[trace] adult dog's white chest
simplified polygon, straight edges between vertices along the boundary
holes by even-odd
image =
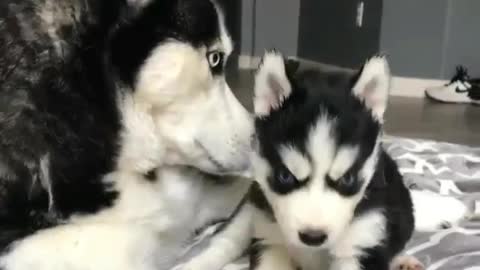
[[[139,269],[169,269],[176,261],[188,244],[196,230],[212,220],[229,217],[245,193],[248,182],[236,181],[220,185],[205,179],[195,171],[182,168],[168,168],[157,171],[157,179],[149,181],[141,175],[125,174],[115,174],[108,177],[115,180],[116,189],[119,190],[119,197],[113,206],[94,215],[72,217],[63,225],[38,232],[16,243],[8,253],[0,259],[0,267],[10,270],[36,269],[41,270],[75,270],[102,269],[106,270]]]

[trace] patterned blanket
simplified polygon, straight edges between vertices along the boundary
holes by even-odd
[[[459,227],[435,233],[416,233],[405,250],[407,254],[415,256],[425,264],[427,270],[458,270],[463,269],[480,270],[480,220],[474,220],[480,213],[480,148],[474,148],[466,146],[430,141],[387,137],[384,144],[386,149],[398,163],[401,172],[404,176],[407,185],[414,188],[433,191],[445,195],[454,196],[465,202],[475,216],[470,220],[462,223]]]
[[[445,195],[457,197],[470,207],[473,214],[480,216],[480,148],[474,148],[466,146],[423,140],[400,138],[386,136],[384,140],[384,147],[389,152],[399,165],[400,171],[404,176],[407,185],[412,189],[428,190]],[[475,215],[472,219],[464,222],[458,227],[445,230],[435,233],[415,233],[413,237],[407,246],[405,253],[416,257],[423,262],[427,270],[480,270],[480,219],[475,220]],[[245,270],[249,268],[246,258],[242,259],[225,267],[224,270]],[[194,249],[199,250],[206,245],[201,243]]]

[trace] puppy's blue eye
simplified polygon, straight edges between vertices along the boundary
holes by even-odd
[[[331,183],[332,185],[336,185],[349,186],[355,184],[356,181],[354,176],[350,175],[351,174],[347,174],[343,176],[336,180],[332,179],[329,175],[326,175],[326,179],[327,183]]]
[[[344,175],[343,177],[339,179],[339,182],[343,184],[344,185],[349,186],[354,184],[355,182],[355,177],[351,175]]]
[[[280,184],[287,185],[292,185],[297,183],[298,182],[295,176],[287,170],[285,169],[283,170],[281,170],[277,175],[277,180]]]
[[[362,180],[358,178],[358,176],[354,174],[349,173],[335,180],[333,179],[328,175],[326,177],[326,182],[328,186],[334,190],[335,190],[343,196],[352,196],[358,193],[362,186],[363,181]]]
[[[269,184],[273,191],[279,194],[284,195],[289,193],[301,187],[307,183],[307,180],[300,182],[287,168],[282,166],[282,167],[277,169],[268,179]]]

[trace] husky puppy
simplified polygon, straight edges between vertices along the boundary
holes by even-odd
[[[225,79],[224,68],[233,46],[225,25],[221,9],[216,2],[208,0],[1,0],[0,5],[0,270],[135,269],[169,269],[194,232],[215,220],[232,219],[215,237],[213,245],[184,268],[217,269],[238,255],[248,238],[237,239],[243,226],[236,226],[235,211],[247,188],[235,179],[249,171],[249,155],[253,126],[252,118],[233,95]],[[240,224],[249,220],[240,218]]]
[[[256,118],[255,123],[257,142],[253,160],[256,182],[250,192],[250,200],[254,207],[254,233],[257,240],[251,254],[251,269],[268,269],[287,270],[300,268],[306,270],[321,269],[344,270],[377,269],[389,269],[391,261],[405,246],[415,228],[438,229],[447,221],[452,222],[458,221],[465,213],[466,207],[455,199],[414,194],[414,204],[409,191],[405,186],[396,164],[384,150],[381,143],[382,126],[389,93],[390,73],[386,60],[380,56],[373,57],[353,76],[347,73],[325,72],[312,69],[298,70],[298,63],[287,61],[277,52],[268,52],[264,57],[256,76],[254,104]],[[429,210],[417,211],[417,199]]]

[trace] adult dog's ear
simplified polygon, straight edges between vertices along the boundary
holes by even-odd
[[[363,101],[365,105],[372,113],[373,117],[382,122],[385,110],[386,110],[390,88],[391,75],[388,63],[384,56],[375,56],[366,62],[357,76],[357,79],[352,89],[354,95],[362,101]]]
[[[271,52],[266,52],[258,69],[255,77],[254,96],[254,109],[256,117],[261,117],[268,116],[274,110],[280,108],[286,98],[288,98],[292,91],[292,87],[287,75],[285,59],[281,54],[275,51],[269,51]]]

